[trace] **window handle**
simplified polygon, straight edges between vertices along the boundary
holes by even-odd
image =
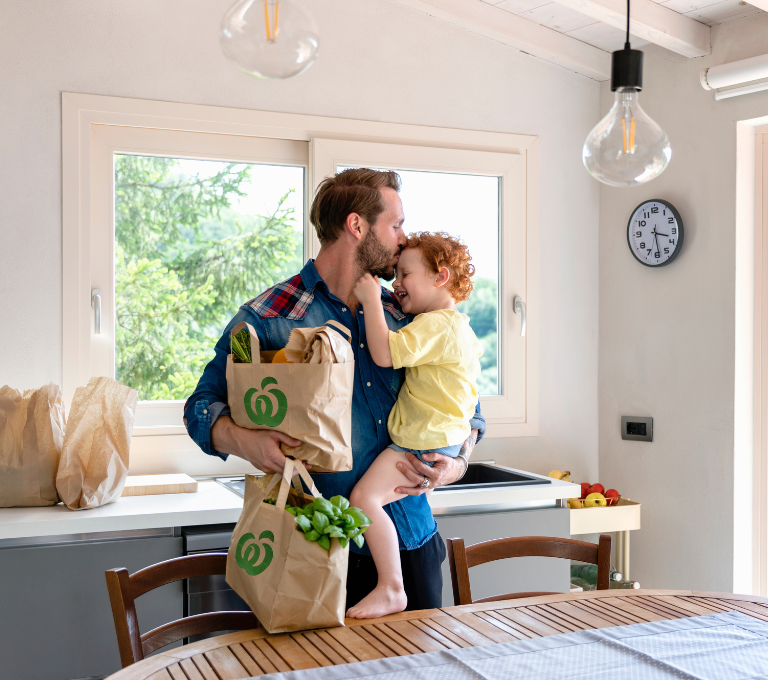
[[[514,313],[521,314],[521,328],[520,335],[525,337],[526,331],[526,307],[520,296],[515,296],[513,301],[513,305]]]
[[[101,334],[101,293],[100,289],[93,289],[92,292],[91,305],[94,309],[94,324],[95,334]]]

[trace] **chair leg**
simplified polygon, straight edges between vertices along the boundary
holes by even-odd
[[[598,552],[598,568],[596,590],[608,590],[610,586],[611,545],[612,543],[612,538],[610,534],[601,534],[599,537]]]

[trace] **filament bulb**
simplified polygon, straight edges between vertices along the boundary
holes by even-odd
[[[610,111],[589,134],[584,144],[582,157],[586,169],[598,180],[612,186],[625,187],[644,183],[659,175],[666,167],[670,160],[672,151],[666,134],[639,106],[638,89],[633,87],[621,87],[616,90],[614,103]]]
[[[313,18],[298,0],[238,0],[225,15],[220,30],[220,43],[225,56],[244,72],[259,78],[270,79],[284,79],[300,74],[313,64],[318,54],[319,44],[319,33]]]

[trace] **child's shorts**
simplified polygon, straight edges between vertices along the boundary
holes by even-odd
[[[400,452],[410,452],[416,456],[422,463],[431,467],[434,466],[434,462],[424,460],[421,455],[425,453],[435,452],[454,458],[458,457],[463,444],[459,444],[440,448],[423,450],[417,450],[404,448],[392,443],[391,443],[388,448]]]

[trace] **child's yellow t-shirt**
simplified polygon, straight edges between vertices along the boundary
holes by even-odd
[[[411,323],[397,332],[389,332],[389,343],[394,369],[406,368],[405,381],[388,419],[388,429],[393,442],[404,448],[424,450],[463,443],[470,434],[470,421],[478,400],[477,381],[480,371],[479,358],[482,354],[482,349],[466,315],[454,310],[438,310],[417,315]]]

